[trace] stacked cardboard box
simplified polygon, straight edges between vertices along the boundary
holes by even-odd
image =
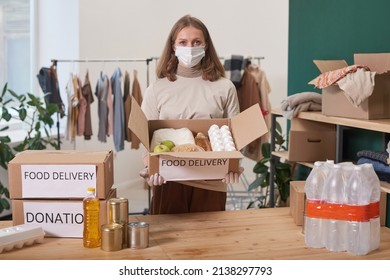
[[[116,192],[113,188],[113,151],[88,151],[84,152],[71,150],[67,151],[63,150],[57,151],[41,150],[43,151],[25,151],[20,153],[9,163],[8,167],[10,194],[12,205],[13,224],[17,225],[25,223],[32,223],[41,225],[45,231],[46,236],[82,238],[83,228],[83,210],[82,199],[86,196],[87,188],[93,186],[96,190],[96,196],[101,200],[100,225],[107,222],[107,211],[106,202],[109,198],[116,197]]]
[[[288,158],[290,161],[311,162],[327,160],[334,160],[336,155],[336,126],[333,124],[324,123],[313,121],[296,118],[291,119],[291,126],[289,136]]]

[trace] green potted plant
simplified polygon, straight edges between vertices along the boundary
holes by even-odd
[[[256,179],[248,186],[248,191],[252,191],[266,188],[265,192],[260,190],[260,195],[254,200],[250,202],[247,208],[260,208],[267,207],[268,204],[267,199],[267,194],[269,193],[270,183],[270,165],[269,165],[272,155],[271,147],[270,143],[262,143],[262,150],[263,158],[257,162],[253,168],[253,171],[256,175]],[[277,201],[276,205],[281,206],[286,205],[289,197],[290,182],[292,179],[292,171],[293,165],[287,161],[282,161],[278,158],[274,158],[275,162],[274,182],[277,187]],[[280,124],[276,121],[275,134],[275,151],[287,150],[285,145],[286,141],[284,136]]]
[[[54,124],[53,115],[59,112],[59,107],[55,104],[46,103],[42,98],[37,97],[31,93],[23,94],[16,94],[13,90],[9,89],[7,83],[3,87],[0,98],[0,167],[7,171],[8,167],[8,162],[12,160],[17,152],[28,150],[43,150],[50,146],[55,149],[59,149],[59,144],[58,139],[52,136],[51,129]],[[26,134],[22,140],[16,143],[11,139],[7,133],[9,129],[9,122],[13,119],[22,122]],[[3,211],[10,210],[9,191],[5,182],[0,180],[0,217]]]

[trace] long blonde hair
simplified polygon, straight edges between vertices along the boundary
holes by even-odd
[[[167,39],[156,70],[156,74],[158,78],[162,78],[167,77],[171,81],[175,81],[177,78],[176,73],[178,65],[178,61],[173,48],[174,43],[179,32],[185,27],[192,26],[202,31],[205,39],[205,42],[207,46],[205,50],[205,57],[201,61],[200,66],[199,66],[202,72],[202,77],[204,80],[215,81],[222,77],[225,77],[225,70],[221,63],[214,46],[207,27],[198,19],[189,15],[185,15],[176,22],[172,28]]]

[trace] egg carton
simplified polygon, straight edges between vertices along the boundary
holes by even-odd
[[[230,129],[227,125],[222,125],[220,128],[218,125],[214,124],[209,127],[208,133],[212,149],[212,151],[233,151],[237,150],[235,146],[233,138]]]
[[[0,229],[0,254],[3,252],[9,251],[15,248],[19,249],[25,246],[31,245],[35,243],[42,243],[44,238],[45,233],[42,227],[37,225],[31,224],[23,224],[15,226],[6,228]]]

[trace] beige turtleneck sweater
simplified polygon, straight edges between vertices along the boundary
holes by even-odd
[[[200,71],[192,68],[188,69],[183,67],[179,64],[177,75],[177,80],[172,82],[165,78],[159,79],[152,84],[146,89],[141,108],[148,119],[199,119],[222,118],[230,118],[236,115],[240,112],[236,89],[232,82],[226,78],[221,78],[214,82],[203,80]],[[195,187],[220,191],[226,191],[226,185],[220,181],[186,181],[181,183]]]

